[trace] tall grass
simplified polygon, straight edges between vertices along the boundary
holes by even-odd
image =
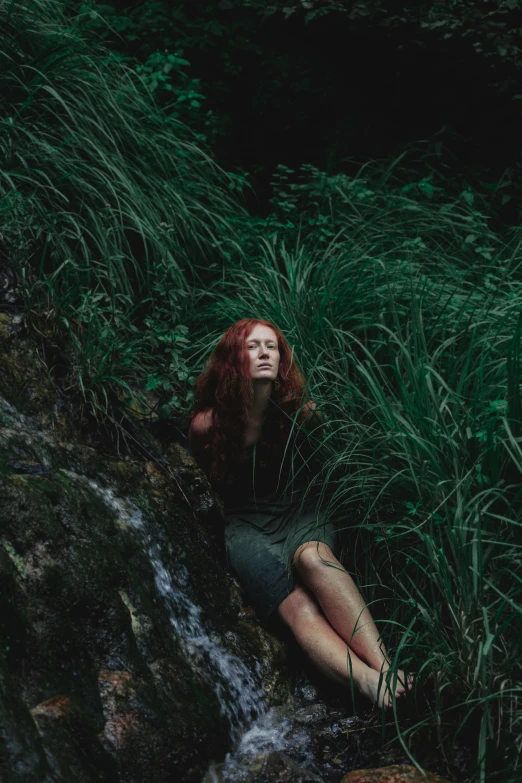
[[[472,755],[471,780],[520,781],[522,740],[522,526],[520,479],[522,464],[519,368],[522,296],[520,240],[518,236],[495,237],[476,197],[467,188],[451,195],[435,177],[407,183],[389,170],[361,171],[359,177],[325,177],[309,168],[309,198],[315,205],[301,224],[279,222],[278,232],[270,232],[270,220],[248,265],[239,262],[212,291],[212,298],[197,315],[204,327],[199,340],[195,322],[193,346],[203,350],[230,322],[249,314],[273,320],[288,336],[311,385],[312,396],[327,417],[322,434],[323,471],[319,477],[324,511],[344,530],[346,554],[399,666],[416,672],[416,707],[406,721],[396,718],[395,730],[413,760],[421,755],[429,737],[450,760],[458,745],[468,747]],[[317,225],[329,228],[319,238]]]
[[[65,351],[74,357],[72,383],[82,389],[94,410],[102,407],[111,387],[129,388],[148,377],[150,386],[183,380],[187,374],[179,349],[186,337],[183,314],[191,309],[193,285],[222,267],[222,248],[238,247],[231,218],[242,214],[234,195],[235,179],[221,170],[208,153],[194,142],[189,129],[159,112],[137,75],[92,39],[85,38],[75,18],[65,17],[61,4],[51,0],[0,0],[0,211],[2,215],[1,246],[4,255],[19,268],[34,323],[59,340],[67,335]]]

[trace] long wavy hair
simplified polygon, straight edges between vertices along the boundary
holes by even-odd
[[[208,361],[206,368],[195,381],[194,405],[188,416],[191,422],[198,413],[212,409],[212,425],[209,430],[209,437],[205,446],[202,467],[211,481],[233,483],[237,469],[246,458],[246,449],[243,442],[244,429],[254,398],[254,385],[250,369],[250,356],[246,348],[248,336],[257,325],[266,326],[273,330],[277,337],[280,360],[277,380],[273,382],[269,403],[269,411],[259,439],[259,447],[274,447],[286,443],[293,425],[293,414],[302,409],[306,398],[306,382],[294,358],[293,350],[285,338],[273,323],[262,319],[247,318],[238,321],[230,326],[218,341]]]

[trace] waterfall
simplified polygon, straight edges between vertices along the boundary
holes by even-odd
[[[118,498],[112,489],[102,487],[95,481],[66,470],[62,470],[69,478],[83,483],[99,496],[107,507],[115,513],[121,521],[138,531],[153,568],[156,588],[165,603],[174,635],[187,657],[212,687],[219,701],[221,712],[227,719],[231,738],[236,744],[244,731],[265,711],[265,695],[261,681],[261,666],[257,660],[254,673],[250,671],[242,660],[224,648],[212,635],[212,630],[206,626],[201,610],[178,585],[188,582],[189,575],[182,564],[176,566],[175,578],[161,559],[159,546],[155,540],[141,511],[130,500]]]

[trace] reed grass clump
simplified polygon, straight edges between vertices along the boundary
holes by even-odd
[[[193,283],[222,264],[221,248],[233,248],[235,241],[231,218],[241,213],[233,193],[233,178],[221,170],[183,124],[169,119],[157,108],[139,77],[93,38],[86,38],[75,15],[65,15],[61,4],[51,0],[0,0],[0,177],[1,251],[18,268],[34,324],[58,340],[73,364],[71,383],[81,389],[93,410],[105,410],[109,392],[141,384],[170,386],[173,392],[188,374],[182,349],[186,344],[185,312],[191,308]]]

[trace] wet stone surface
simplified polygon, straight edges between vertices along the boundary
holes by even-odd
[[[359,772],[369,775],[367,783],[420,783],[422,776],[411,764],[410,758],[394,736],[393,717],[372,708],[356,693],[353,705],[349,694],[316,673],[294,645],[290,645],[289,658],[294,684],[291,697],[285,704],[272,707],[249,727],[236,748],[228,754],[224,762],[210,764],[202,783],[307,783],[312,780],[327,783],[364,783],[366,779],[356,777]],[[426,783],[444,783],[448,780],[463,781],[466,777],[458,775],[449,777],[439,755],[427,753],[423,763],[427,774]],[[408,709],[404,703],[399,720],[406,722]]]
[[[200,781],[211,758],[222,758],[246,725],[268,706],[286,699],[289,691],[283,643],[263,629],[243,601],[241,590],[227,572],[207,521],[220,514],[198,470],[185,451],[183,463],[174,451],[164,464],[103,454],[85,442],[64,411],[52,407],[53,387],[31,345],[5,331],[0,334],[0,358],[9,358],[0,382],[0,779],[15,783],[52,783],[94,781],[135,783],[178,780]]]
[[[390,766],[373,769],[359,770],[349,773],[343,777],[341,783],[447,783],[444,779],[428,771],[421,772],[416,768],[410,765],[390,765]]]

